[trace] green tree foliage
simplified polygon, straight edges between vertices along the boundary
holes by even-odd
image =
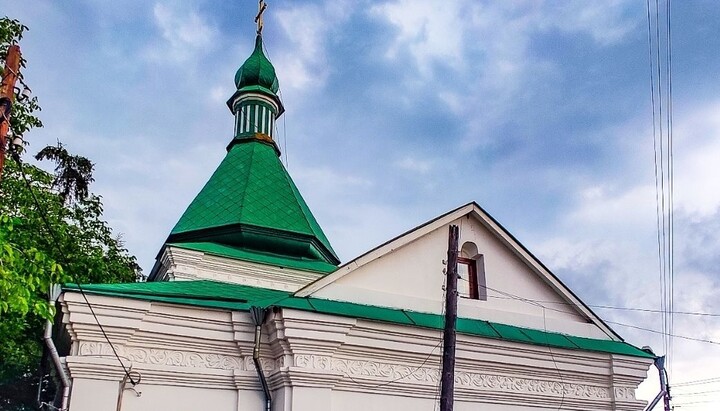
[[[55,170],[54,174],[24,162],[17,153],[8,155],[0,182],[0,411],[37,409],[36,398],[40,376],[44,375],[41,365],[44,351],[42,337],[45,320],[54,318],[55,308],[48,301],[49,284],[68,282],[96,283],[136,281],[141,278],[140,268],[102,217],[103,209],[100,197],[91,193],[88,189],[92,179],[93,164],[88,159],[68,153],[64,146],[59,143],[40,151],[35,158],[54,162]],[[43,126],[35,114],[40,109],[36,99],[18,99],[13,107],[11,125],[14,135],[21,136],[33,128]],[[27,29],[17,21],[4,18],[0,20],[0,63],[3,67],[8,45],[21,39],[23,31]]]

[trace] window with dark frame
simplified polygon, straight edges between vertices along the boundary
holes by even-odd
[[[459,296],[471,299],[479,299],[477,269],[476,260],[470,258],[458,257],[458,265],[457,269],[458,275],[458,292]]]

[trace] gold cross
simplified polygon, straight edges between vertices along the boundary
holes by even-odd
[[[262,34],[263,26],[263,14],[267,7],[267,5],[264,0],[259,0],[258,9],[258,13],[256,17],[255,16],[255,21],[257,24],[257,34],[260,35]]]

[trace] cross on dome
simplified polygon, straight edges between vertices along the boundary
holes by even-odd
[[[257,23],[257,33],[258,35],[262,35],[263,25],[263,14],[267,7],[267,5],[264,0],[259,0],[258,7],[258,13],[256,16],[254,21]]]

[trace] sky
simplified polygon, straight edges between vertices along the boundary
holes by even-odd
[[[395,236],[466,202],[475,201],[496,218],[588,304],[659,310],[661,295],[657,240],[656,201],[646,1],[638,0],[565,1],[272,0],[265,15],[264,43],[279,77],[282,99],[287,111],[279,121],[278,141],[283,161],[343,262]],[[103,197],[106,218],[148,275],[156,255],[174,224],[222,159],[233,130],[233,119],[225,103],[234,91],[233,75],[253,49],[256,1],[100,1],[0,0],[0,11],[31,27],[20,45],[28,64],[23,75],[44,108],[40,114],[45,126],[26,135],[31,154],[59,140],[72,152],[90,158],[96,164],[92,190]],[[720,8],[711,0],[672,3],[675,206],[675,311],[720,313],[720,76]],[[720,317],[675,315],[676,335],[717,342],[713,344],[675,338],[671,367],[671,384],[717,377],[720,362]],[[720,381],[675,388],[677,409],[714,410],[720,402]],[[660,313],[595,309],[604,320],[655,330],[662,329]],[[659,334],[619,325],[611,326],[631,343],[664,352]],[[653,368],[637,396],[650,399],[659,389]]]

